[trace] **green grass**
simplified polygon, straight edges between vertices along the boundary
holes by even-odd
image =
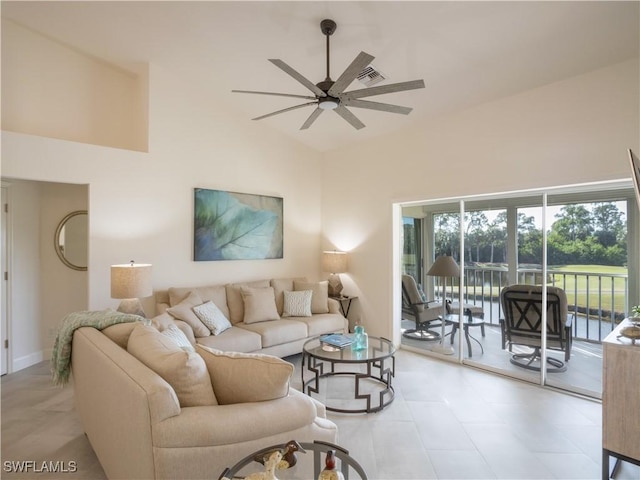
[[[595,265],[568,265],[564,266],[553,266],[548,268],[549,278],[549,284],[553,284],[565,290],[569,304],[592,309],[613,310],[620,313],[625,312],[625,291],[627,268],[623,267]],[[499,288],[494,286],[491,293],[496,299],[499,295]],[[614,277],[610,275],[624,275],[620,277]],[[532,277],[527,276],[527,283]],[[590,277],[587,283],[587,273]],[[485,295],[488,289],[485,285]],[[474,291],[470,288],[470,292]]]
[[[625,293],[626,277],[612,277],[608,275],[627,275],[627,267],[620,267],[596,265],[569,265],[560,267],[550,268],[550,276],[555,279],[555,285],[564,289],[570,304],[576,304],[582,307],[599,308],[621,312],[625,312]],[[564,276],[557,273],[566,272]],[[584,275],[572,275],[572,273],[581,274]],[[589,274],[588,283],[586,274]]]

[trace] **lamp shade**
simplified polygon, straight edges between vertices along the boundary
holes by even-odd
[[[128,299],[149,297],[153,294],[152,286],[151,269],[152,265],[148,264],[136,264],[132,261],[130,264],[114,265],[111,266],[111,298],[118,299]]]
[[[322,267],[323,271],[336,274],[337,273],[343,273],[347,271],[347,252],[329,251],[323,252]]]
[[[458,277],[460,274],[460,270],[458,265],[452,256],[438,256],[435,261],[427,273],[428,276],[447,277]]]

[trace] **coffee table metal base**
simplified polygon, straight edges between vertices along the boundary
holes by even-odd
[[[393,355],[387,358],[375,360],[366,360],[355,365],[366,365],[366,373],[351,371],[335,371],[335,365],[343,363],[339,361],[319,359],[306,352],[303,353],[301,371],[303,390],[309,396],[313,393],[320,394],[320,379],[338,376],[353,376],[355,384],[354,395],[354,400],[365,400],[366,408],[339,408],[324,404],[328,411],[340,413],[373,413],[381,410],[394,401],[395,393],[392,383],[392,379],[395,375],[395,359]],[[362,380],[372,380],[380,384],[382,388],[378,393],[378,402],[372,406],[372,393],[363,393]],[[308,372],[314,373],[312,378],[305,380],[305,364]],[[330,370],[325,372],[325,364],[330,364]],[[387,366],[387,360],[390,360],[391,365]],[[378,370],[374,375],[373,369]]]

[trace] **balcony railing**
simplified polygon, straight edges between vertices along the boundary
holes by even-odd
[[[569,306],[569,312],[574,314],[573,335],[576,339],[599,342],[615,327],[616,323],[627,317],[627,274],[615,274],[563,271],[559,271],[549,268],[547,272],[547,284],[562,288],[566,293]],[[507,267],[489,267],[467,266],[465,270],[465,281],[463,291],[465,302],[480,305],[485,313],[485,322],[497,325],[502,315],[499,294],[502,289],[507,283]],[[542,271],[538,268],[522,268],[517,271],[518,284],[542,284]],[[457,297],[457,286],[450,293]]]

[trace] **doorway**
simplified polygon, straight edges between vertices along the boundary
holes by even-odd
[[[8,207],[9,203],[8,199],[9,193],[7,184],[3,183],[1,189],[1,253],[0,251],[1,261],[2,290],[0,303],[1,307],[0,346],[0,376],[9,373],[9,331],[8,322],[10,317],[9,312],[9,267],[8,263],[9,257],[9,252],[10,224],[8,218]]]

